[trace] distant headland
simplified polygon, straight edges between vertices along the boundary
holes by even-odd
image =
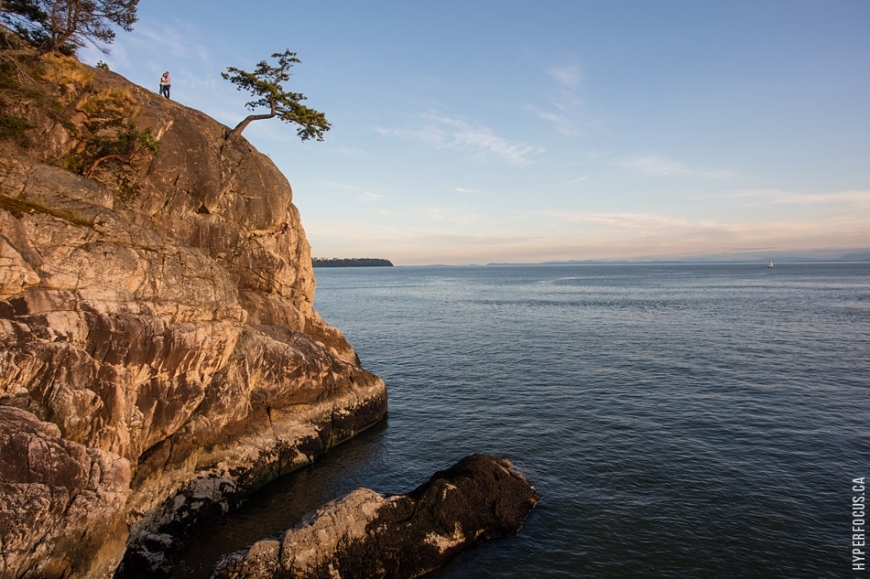
[[[316,268],[319,267],[392,267],[393,265],[389,260],[377,258],[312,258],[312,266]]]

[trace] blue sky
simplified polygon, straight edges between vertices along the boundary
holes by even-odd
[[[287,89],[306,94],[308,106],[324,112],[333,126],[322,142],[301,142],[291,126],[274,119],[250,124],[244,135],[275,162],[290,180],[315,257],[385,257],[397,264],[524,262],[581,259],[640,259],[719,255],[768,260],[788,253],[821,256],[870,249],[870,2],[860,1],[532,1],[262,1],[245,5],[217,0],[142,0],[133,33],[120,32],[109,56],[87,49],[80,54],[87,63],[102,61],[132,81],[155,90],[164,69],[173,73],[172,98],[233,126],[246,115],[247,96],[219,76],[229,65],[249,70],[273,53],[293,49],[301,60]]]

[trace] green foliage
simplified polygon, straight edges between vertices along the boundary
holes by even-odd
[[[34,128],[35,126],[25,119],[20,117],[10,115],[0,114],[0,140],[4,140],[8,139],[17,138],[23,135],[26,130]]]
[[[43,96],[42,92],[25,86],[19,78],[26,77],[30,67],[26,67],[20,63],[13,59],[0,59],[0,90],[11,94],[17,97],[32,98],[37,98]]]
[[[94,178],[118,190],[120,201],[128,201],[138,194],[138,179],[135,164],[151,155],[159,153],[160,143],[155,137],[150,127],[140,130],[135,121],[129,121],[116,131],[103,130],[98,134],[89,136],[82,147],[77,151],[67,156],[61,163],[62,168],[90,178]],[[94,176],[98,168],[102,171]]]
[[[0,52],[0,93],[3,97],[0,103],[0,138],[13,139],[23,136],[25,131],[35,127],[31,124],[30,111],[41,110],[51,119],[66,126],[66,119],[63,113],[65,106],[56,96],[66,90],[66,86],[57,84],[49,88],[54,90],[45,90],[44,77],[48,64],[45,59],[32,55],[19,56],[12,58],[2,58],[4,53]],[[18,145],[26,147],[28,141],[21,139]]]
[[[0,21],[16,32],[25,41],[45,52],[53,51],[72,55],[77,48],[89,42],[106,52],[98,43],[111,44],[115,37],[113,25],[129,32],[137,19],[137,7],[139,0],[5,0],[0,3]]]
[[[159,152],[160,144],[154,137],[151,127],[147,127],[140,131],[135,121],[130,121],[125,128],[118,132],[115,139],[94,141],[97,145],[99,154],[106,155],[118,155],[128,158],[139,153],[150,152],[155,153]]]
[[[282,84],[290,79],[290,68],[301,61],[296,57],[296,53],[287,50],[283,53],[274,53],[271,58],[277,59],[277,66],[273,66],[262,60],[252,73],[233,67],[228,67],[227,72],[221,73],[222,77],[236,85],[238,90],[250,92],[256,99],[245,104],[252,112],[265,106],[269,109],[268,113],[249,115],[231,131],[228,137],[238,136],[251,121],[277,117],[286,122],[299,125],[297,135],[304,141],[313,138],[319,141],[323,141],[323,133],[329,130],[330,126],[323,113],[307,107],[299,102],[307,99],[303,94],[284,90]]]
[[[107,90],[89,96],[78,103],[77,109],[87,117],[79,132],[81,144],[75,152],[67,156],[62,163],[62,168],[90,177],[103,162],[111,160],[129,166],[160,151],[160,143],[149,126],[141,130],[134,119],[140,109],[136,101],[126,90]]]
[[[63,163],[64,168],[89,177],[101,163],[110,159],[129,165],[133,164],[136,160],[151,153],[156,154],[160,149],[160,143],[155,137],[150,126],[140,131],[135,121],[129,121],[125,125],[115,132],[103,131],[87,140],[83,150],[77,154],[68,156]]]

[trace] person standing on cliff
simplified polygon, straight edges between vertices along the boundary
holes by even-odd
[[[169,100],[170,97],[170,92],[171,80],[170,73],[167,71],[163,73],[163,74],[160,80],[160,94]]]

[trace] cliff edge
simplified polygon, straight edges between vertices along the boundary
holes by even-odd
[[[0,63],[0,577],[104,577],[160,574],[175,541],[192,522],[232,508],[239,499],[274,478],[312,461],[316,456],[384,417],[387,405],[384,381],[364,369],[341,333],[323,322],[312,308],[315,285],[310,252],[288,182],[271,161],[243,139],[225,140],[227,128],[205,115],[132,84],[108,70],[90,68],[68,57],[30,56]]]

